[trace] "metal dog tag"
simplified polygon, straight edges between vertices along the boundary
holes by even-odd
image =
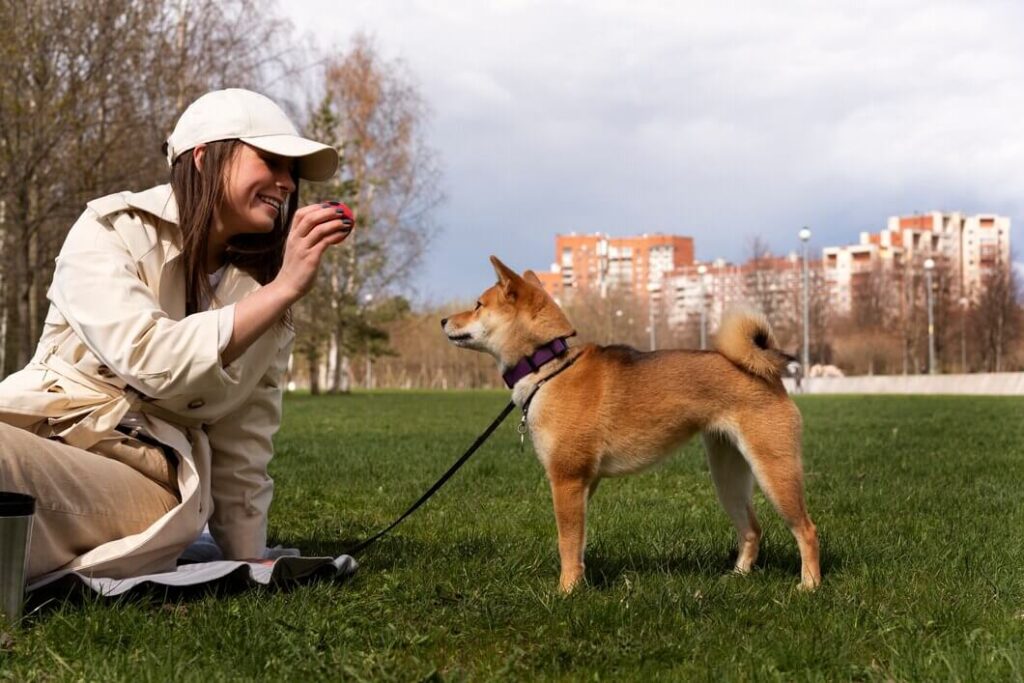
[[[517,426],[517,431],[520,436],[520,451],[522,452],[524,449],[525,436],[528,430],[526,422],[526,417],[524,414]]]

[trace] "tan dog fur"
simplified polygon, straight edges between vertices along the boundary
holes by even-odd
[[[536,452],[546,470],[552,489],[561,564],[560,588],[568,593],[582,579],[584,570],[585,518],[588,500],[603,477],[635,473],[663,459],[696,434],[702,434],[716,491],[737,532],[739,545],[735,571],[748,573],[757,557],[761,533],[751,502],[754,479],[793,532],[801,557],[801,587],[811,590],[820,584],[819,549],[816,529],[805,509],[801,455],[801,417],[778,377],[788,358],[778,350],[767,322],[760,314],[740,310],[723,319],[714,351],[668,350],[643,353],[623,346],[574,345],[567,353],[519,381],[513,389],[513,400],[521,407],[539,383],[573,358],[573,365],[538,388],[527,410],[528,426]],[[493,354],[503,372],[546,342],[575,334],[570,322],[530,270],[520,276],[491,256],[498,282],[482,294],[476,307],[441,321],[452,344]]]

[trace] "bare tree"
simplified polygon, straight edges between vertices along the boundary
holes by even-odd
[[[603,344],[620,344],[647,349],[650,337],[647,327],[651,317],[646,298],[637,297],[631,290],[620,287],[610,287],[604,297],[596,290],[570,291],[564,297],[563,306],[566,314],[576,330],[579,340]],[[654,306],[655,334],[659,347],[673,346],[672,334],[661,306],[655,301]]]
[[[1018,278],[1011,265],[999,263],[983,279],[982,293],[974,310],[972,326],[979,336],[980,360],[982,367],[993,372],[999,372],[1005,370],[1005,356],[1012,339],[1019,335],[1021,324],[1021,311],[1018,303],[1020,292]]]
[[[425,144],[424,129],[428,113],[426,105],[400,63],[383,61],[370,39],[357,35],[349,51],[328,60],[325,75],[325,98],[318,107],[320,121],[331,120],[330,130],[321,129],[322,135],[342,150],[341,176],[332,188],[340,198],[351,203],[357,215],[357,225],[344,250],[332,250],[323,271],[322,285],[329,291],[333,329],[330,336],[333,352],[332,391],[348,391],[352,373],[349,359],[354,352],[371,352],[377,328],[366,323],[375,314],[394,310],[394,291],[405,283],[422,258],[436,230],[432,214],[441,201],[440,176],[434,152]]]
[[[809,302],[808,311],[810,335],[810,355],[812,363],[831,364],[833,360],[832,335],[832,315],[829,297],[829,291],[820,260],[815,264],[809,264]]]
[[[891,265],[876,260],[869,269],[854,274],[851,286],[851,311],[849,323],[842,335],[852,341],[844,344],[848,354],[851,348],[857,348],[858,344],[851,340],[862,339],[866,340],[857,354],[864,362],[863,372],[870,374],[891,372],[895,369],[891,353],[892,349],[900,347],[900,341],[892,330],[899,328],[901,318],[900,279]]]
[[[448,389],[495,388],[504,386],[493,358],[488,355],[454,347],[447,339],[439,325],[439,319],[473,306],[471,301],[455,301],[437,308],[430,308],[397,318],[383,325],[388,334],[393,354],[378,357],[372,361],[373,385],[381,387],[404,388],[418,387]],[[354,363],[354,378],[366,385],[366,371],[372,367],[369,362],[364,364]]]
[[[205,90],[229,85],[258,86],[283,67],[287,52],[281,39],[287,27],[275,18],[268,0],[161,0],[37,0],[27,3],[0,3],[0,63],[6,76],[0,82],[0,259],[0,328],[3,332],[3,375],[26,364],[42,326],[46,285],[52,277],[52,261],[71,224],[89,199],[120,190],[138,190],[167,179],[167,167],[160,146],[184,105]]]
[[[746,267],[748,271],[745,280],[744,287],[747,298],[762,311],[774,328],[776,324],[777,295],[775,285],[776,279],[773,264],[773,258],[770,246],[764,238],[758,234],[748,239],[748,259]]]

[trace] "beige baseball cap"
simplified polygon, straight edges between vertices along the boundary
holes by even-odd
[[[302,137],[282,109],[266,96],[249,90],[233,88],[209,92],[191,103],[182,114],[167,141],[166,150],[169,165],[182,154],[200,144],[229,139],[238,139],[251,146],[269,153],[297,160],[296,169],[300,178],[313,181],[329,180],[336,173],[340,158],[335,148]]]

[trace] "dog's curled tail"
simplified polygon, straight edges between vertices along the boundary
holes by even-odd
[[[726,312],[719,328],[715,343],[716,350],[739,367],[754,375],[770,381],[778,379],[786,366],[793,358],[780,351],[768,321],[764,315],[747,307],[737,307]]]

